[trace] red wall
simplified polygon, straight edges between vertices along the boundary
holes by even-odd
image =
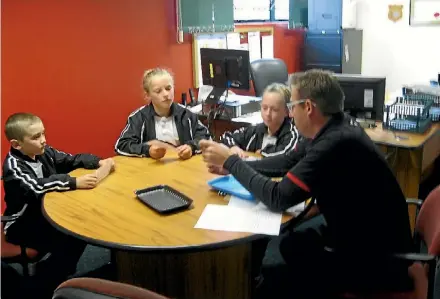
[[[130,111],[143,104],[141,80],[144,69],[160,65],[170,67],[176,75],[176,95],[188,88],[192,82],[191,78],[191,47],[189,43],[178,45],[175,41],[175,34],[172,30],[175,22],[172,4],[176,1],[138,0],[111,0],[101,1],[79,0],[38,0],[28,1],[2,0],[2,132],[5,118],[13,112],[24,111],[32,112],[42,117],[46,126],[48,143],[70,152],[90,151],[103,156],[113,155],[113,146]],[[2,158],[8,150],[6,139],[2,136]]]
[[[91,152],[105,157],[113,155],[113,146],[130,112],[143,104],[141,81],[143,70],[160,65],[170,68],[175,75],[176,97],[192,86],[192,49],[189,36],[184,44],[176,44],[174,0],[109,0],[101,1],[79,0],[3,0],[1,11],[1,118],[2,132],[1,158],[5,157],[9,147],[3,133],[5,119],[13,112],[25,111],[37,114],[42,118],[46,126],[48,143],[67,152]],[[274,55],[286,61],[290,72],[299,69],[300,56],[297,48],[302,42],[301,34],[286,30],[285,25],[274,25]]]

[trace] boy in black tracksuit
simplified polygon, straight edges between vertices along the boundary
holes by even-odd
[[[297,130],[289,117],[286,104],[290,101],[291,94],[288,88],[284,84],[274,83],[266,87],[263,93],[261,104],[261,111],[262,123],[252,126],[239,129],[233,132],[226,132],[221,136],[220,141],[232,149],[230,150],[241,157],[245,157],[244,151],[260,153],[264,157],[277,156],[285,153],[294,148],[299,139],[299,135]]]
[[[90,154],[71,155],[54,149],[46,144],[44,127],[41,119],[34,115],[25,113],[18,113],[9,117],[5,126],[5,133],[11,144],[11,148],[3,164],[3,176],[6,206],[5,215],[18,215],[18,219],[5,225],[6,238],[8,242],[19,245],[24,248],[32,248],[38,251],[41,255],[50,252],[52,256],[46,261],[54,266],[51,270],[53,276],[62,279],[76,270],[76,264],[84,249],[86,244],[55,229],[44,217],[41,210],[42,202],[45,193],[55,191],[65,191],[79,189],[89,189],[95,187],[97,183],[113,170],[114,164],[112,159],[102,160],[98,157]],[[88,174],[77,178],[71,177],[68,173],[76,168],[99,169],[93,174]]]

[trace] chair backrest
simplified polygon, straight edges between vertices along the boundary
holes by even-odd
[[[269,85],[273,83],[281,83],[286,84],[288,79],[288,72],[287,67],[283,60],[274,58],[276,59],[262,59],[256,60],[251,63],[251,78],[252,78],[256,96],[262,96],[264,89]]]
[[[428,253],[436,256],[440,256],[440,215],[440,185],[431,191],[427,198],[425,199],[421,208],[417,219],[416,228],[417,231],[421,236],[426,244],[428,249]]]
[[[76,278],[65,281],[55,291],[52,299],[108,299],[112,298],[129,299],[167,299],[167,298],[151,291],[127,284],[93,278]]]

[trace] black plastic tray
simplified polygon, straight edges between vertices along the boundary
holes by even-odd
[[[172,213],[186,209],[190,207],[193,201],[189,198],[183,194],[167,185],[159,185],[134,191],[138,199],[145,204],[155,211],[162,214]]]

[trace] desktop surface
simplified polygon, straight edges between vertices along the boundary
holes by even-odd
[[[89,243],[117,249],[149,251],[162,250],[188,250],[226,247],[236,243],[243,243],[260,237],[249,233],[205,230],[194,227],[207,204],[227,205],[228,201],[216,192],[211,190],[206,182],[218,176],[209,173],[201,155],[197,155],[186,161],[179,160],[172,152],[160,161],[147,158],[138,158],[118,156],[114,157],[116,164],[116,170],[95,188],[90,190],[78,190],[60,193],[56,192],[46,194],[43,204],[43,210],[46,217],[53,225],[66,233],[82,239]],[[191,209],[165,216],[157,213],[140,202],[133,191],[161,184],[168,185],[189,197],[194,201]],[[72,172],[73,177],[92,172],[89,170],[79,169]],[[283,222],[292,217],[284,215]]]

